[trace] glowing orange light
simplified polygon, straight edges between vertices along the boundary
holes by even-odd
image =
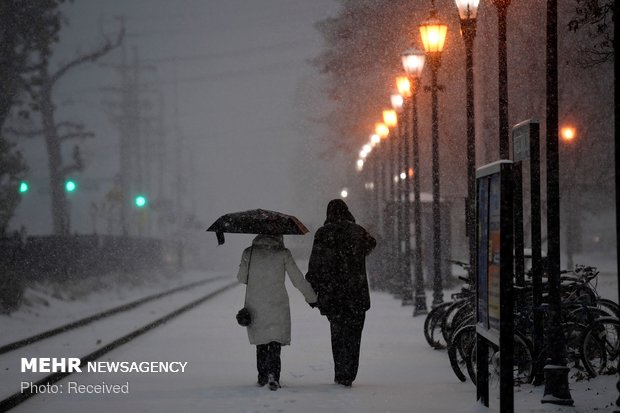
[[[564,127],[562,128],[561,129],[561,136],[564,141],[569,142],[573,140],[576,136],[576,129],[573,127]]]
[[[409,78],[406,76],[398,76],[396,79],[396,84],[399,94],[404,97],[410,97],[412,96],[411,85]]]
[[[383,120],[385,125],[389,127],[393,127],[397,126],[398,120],[397,114],[395,110],[389,109],[383,111]]]
[[[375,133],[380,136],[381,139],[385,139],[388,137],[389,133],[389,128],[383,123],[377,123],[375,126]]]
[[[427,53],[442,52],[447,34],[447,26],[439,21],[435,16],[431,16],[431,18],[419,26],[419,27],[424,49]]]
[[[409,168],[408,171],[408,175],[410,178],[413,177],[414,173],[414,169],[413,168]]]

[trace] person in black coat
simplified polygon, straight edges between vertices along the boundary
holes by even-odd
[[[370,307],[370,300],[365,259],[376,245],[375,239],[362,227],[356,223],[345,202],[337,198],[329,202],[327,209],[327,218],[323,226],[316,231],[306,279],[318,295],[317,305],[322,315],[326,315],[330,323],[332,349],[335,371],[335,382],[350,387],[355,379],[358,371],[361,336],[365,318],[365,313]]]

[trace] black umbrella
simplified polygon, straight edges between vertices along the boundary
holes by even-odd
[[[245,211],[226,214],[217,219],[206,231],[216,232],[218,245],[222,245],[225,241],[224,236],[224,232],[231,233],[262,234],[272,235],[295,234],[301,235],[307,233],[308,229],[296,217],[273,211],[260,209]]]

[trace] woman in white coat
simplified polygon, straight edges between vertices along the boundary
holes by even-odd
[[[268,383],[271,390],[275,390],[280,387],[279,380],[281,366],[280,355],[281,345],[290,345],[291,327],[289,299],[285,286],[285,271],[289,276],[293,284],[304,296],[307,303],[314,307],[318,297],[297,266],[289,250],[284,247],[282,235],[259,235],[252,241],[252,246],[244,250],[237,278],[240,283],[247,284],[246,295],[246,307],[251,315],[251,323],[247,328],[248,336],[250,343],[257,346],[258,385],[263,386]]]

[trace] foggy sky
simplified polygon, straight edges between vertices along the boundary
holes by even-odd
[[[320,75],[306,62],[320,51],[321,37],[312,24],[336,12],[337,4],[331,0],[186,0],[182,1],[150,0],[120,0],[110,1],[82,0],[63,6],[70,23],[61,33],[61,41],[56,47],[52,67],[100,44],[103,32],[112,38],[119,27],[117,17],[124,17],[126,29],[125,50],[130,60],[136,52],[146,67],[140,78],[146,85],[156,83],[162,86],[166,107],[165,121],[167,156],[172,160],[175,141],[175,79],[178,90],[178,126],[183,138],[184,180],[187,190],[183,198],[184,206],[207,225],[223,213],[261,207],[295,214],[315,230],[322,219],[326,201],[336,196],[344,181],[336,171],[351,165],[340,165],[338,157],[321,160],[318,155],[326,150],[321,143],[322,126],[311,121],[327,111],[327,102],[321,93]],[[95,64],[84,65],[64,78],[55,91],[59,120],[80,121],[96,133],[96,137],[82,143],[87,168],[75,177],[84,185],[70,200],[72,232],[90,233],[94,230],[89,204],[102,200],[119,168],[118,130],[111,121],[106,104],[117,102],[118,96],[102,88],[119,86],[119,75],[110,65],[120,64],[120,50],[115,50]],[[51,231],[47,163],[42,140],[20,141],[30,168],[28,178],[32,183],[32,191],[22,202],[10,226],[14,229],[24,225],[28,234],[45,234]],[[206,233],[205,244],[215,245],[212,234]],[[100,222],[98,232],[105,232]],[[67,145],[65,159],[71,150]]]

